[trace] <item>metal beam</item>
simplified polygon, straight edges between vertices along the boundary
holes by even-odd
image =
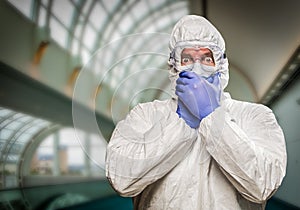
[[[9,66],[2,62],[0,62],[0,106],[7,107],[16,111],[27,113],[33,116],[47,120],[54,123],[57,123],[63,126],[69,126],[73,127],[73,123],[72,102],[75,106],[81,121],[79,129],[88,132],[93,132],[90,127],[89,118],[91,115],[95,116],[99,127],[103,135],[107,139],[109,139],[114,127],[112,120],[98,113],[93,113],[95,111],[75,101],[73,103],[72,99],[32,78]]]

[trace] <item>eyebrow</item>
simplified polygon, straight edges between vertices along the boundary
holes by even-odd
[[[205,53],[203,54],[206,55],[213,56],[212,52],[209,51]]]
[[[184,53],[180,56],[183,57],[193,57],[189,54],[186,54]]]
[[[212,52],[208,51],[209,52],[206,52],[202,55],[209,56],[213,57],[213,56]],[[184,53],[180,56],[183,57],[194,57],[189,54]]]

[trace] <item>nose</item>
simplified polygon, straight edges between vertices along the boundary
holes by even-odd
[[[202,61],[202,59],[200,58],[195,58],[194,61],[194,63],[201,63]]]

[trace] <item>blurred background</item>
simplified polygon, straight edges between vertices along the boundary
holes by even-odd
[[[300,209],[299,193],[300,189],[300,133],[299,129],[300,119],[300,26],[300,0],[277,1],[265,0],[244,1],[234,0],[185,0],[6,0],[1,0],[0,5],[0,184],[0,209],[132,209],[132,199],[119,197],[110,186],[105,177],[105,158],[106,146],[116,123],[122,119],[136,104],[157,99],[162,100],[170,97],[167,61],[170,53],[168,47],[169,35],[175,23],[183,16],[189,14],[196,14],[204,16],[212,22],[222,34],[226,42],[226,53],[229,60],[230,80],[226,89],[234,99],[265,104],[273,110],[285,134],[288,154],[288,165],[286,177],[278,191],[269,201],[266,209]]]

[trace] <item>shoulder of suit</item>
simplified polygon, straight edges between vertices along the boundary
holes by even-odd
[[[250,102],[233,99],[230,99],[231,101],[232,106],[236,107],[240,109],[244,109],[245,111],[258,112],[272,112],[272,110],[270,108],[263,104],[254,102]]]

